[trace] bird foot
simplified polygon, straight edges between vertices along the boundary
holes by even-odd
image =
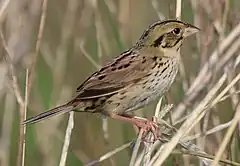
[[[149,142],[146,138],[147,134],[150,132],[152,132],[153,136],[153,141],[151,142],[156,142],[154,141],[158,140],[159,136],[158,131],[159,126],[154,122],[150,120],[146,119],[144,119],[134,118],[133,120],[133,124],[139,128],[139,131],[143,130],[142,139],[144,142]]]
[[[157,123],[152,120],[144,119],[146,118],[136,117],[130,117],[114,114],[112,114],[111,117],[115,119],[118,119],[124,121],[129,122],[138,127],[140,132],[142,130],[143,132],[142,136],[142,140],[145,142],[147,142],[145,138],[149,132],[152,132],[153,136],[153,142],[159,139],[160,136],[158,134],[158,128],[159,128]]]

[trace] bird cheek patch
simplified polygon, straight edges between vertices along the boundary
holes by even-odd
[[[156,39],[152,45],[154,47],[159,47],[162,43],[164,35],[162,36],[161,36],[157,39]]]

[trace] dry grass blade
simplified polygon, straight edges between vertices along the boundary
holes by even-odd
[[[159,165],[163,164],[163,163],[168,156],[179,142],[182,137],[191,130],[194,126],[203,116],[204,115],[202,111],[203,109],[207,104],[213,97],[222,85],[226,79],[226,74],[225,76],[221,78],[215,86],[215,88],[213,88],[203,100],[194,110],[178,131],[178,133],[172,138],[170,142],[166,144],[159,157],[155,163],[156,166]]]
[[[48,0],[42,0],[41,15],[39,27],[38,31],[36,44],[35,49],[35,55],[32,61],[30,69],[29,84],[28,86],[29,90],[29,95],[31,90],[34,80],[35,72],[35,68],[37,60],[37,59],[39,52],[42,39],[43,35],[44,28],[45,24],[46,16],[47,6]]]
[[[141,129],[138,135],[138,137],[135,143],[135,144],[131,158],[129,166],[134,166],[137,156],[140,146],[143,133],[143,130]]]
[[[164,20],[165,18],[164,14],[160,12],[159,12],[158,8],[158,4],[157,0],[151,0],[152,4],[152,5],[158,16],[160,20]]]
[[[81,41],[80,44],[80,49],[85,57],[92,63],[95,68],[99,69],[101,66],[96,62],[95,61],[87,52],[84,47],[84,43],[85,45],[84,41]]]
[[[20,92],[20,90],[17,78],[15,72],[12,62],[11,58],[11,56],[12,58],[11,53],[7,46],[6,42],[1,29],[0,30],[0,34],[2,42],[2,44],[6,52],[6,55],[4,56],[3,57],[5,61],[8,66],[9,71],[12,78],[12,85],[14,93],[18,102],[21,107],[24,107],[24,102]]]
[[[85,165],[86,166],[91,166],[101,162],[111,157],[117,153],[125,149],[130,146],[131,146],[132,142],[128,142],[130,143],[127,143],[109,152],[100,157],[99,159],[92,161]]]
[[[176,18],[179,20],[181,20],[181,14],[182,4],[182,0],[176,0]]]
[[[24,102],[23,98],[22,98],[18,82],[11,59],[12,55],[11,57],[10,51],[8,48],[1,30],[0,29],[0,34],[2,41],[3,46],[6,52],[6,54],[4,57],[6,63],[7,63],[10,74],[12,78],[12,84],[13,90],[17,100],[20,107],[20,118],[19,141],[19,145],[17,158],[17,162],[18,166],[20,166],[24,165],[25,143],[24,143],[25,141],[25,127],[21,126],[21,122],[25,120],[24,119],[26,116],[26,109],[27,105],[25,105],[27,101]],[[27,90],[27,86],[28,82],[26,82],[26,87],[25,91],[28,92]],[[26,76],[26,81],[28,81],[28,76]],[[27,94],[25,94],[25,99],[27,96]]]
[[[160,114],[160,111],[161,111],[161,105],[162,105],[162,97],[159,100],[156,107],[154,117],[158,118]],[[161,119],[163,116],[161,116]],[[161,114],[162,115],[162,114]]]
[[[232,122],[233,121],[229,121],[229,122],[222,124],[219,125],[209,130],[204,133],[199,133],[192,136],[188,136],[184,138],[184,141],[189,141],[197,138],[202,136],[206,136],[217,132],[222,130],[230,126]]]
[[[67,46],[71,39],[73,32],[73,28],[75,24],[76,17],[76,13],[78,8],[79,2],[76,0],[68,0],[66,6],[66,11],[64,15],[63,22],[61,29],[61,35],[59,45],[57,46],[56,53],[55,65],[53,69],[53,74],[55,85],[52,92],[52,101],[55,102],[59,99],[60,91],[66,89],[61,87],[61,83],[63,83],[64,75],[65,77],[66,67],[66,62],[68,57]],[[68,150],[71,139],[71,136],[72,130],[74,126],[74,113],[73,111],[69,113],[69,118],[67,128],[65,134],[64,142],[59,163],[59,166],[65,166],[67,158]],[[53,126],[52,130],[54,130],[57,128],[57,124],[56,126]]]
[[[25,87],[25,91],[24,106],[24,111],[23,111],[21,116],[23,120],[26,119],[27,111],[28,102],[29,96],[28,97],[29,93],[28,91],[29,75],[29,71],[27,68],[26,73]],[[23,147],[19,148],[22,150],[22,153],[21,166],[24,166],[25,164],[25,141],[26,129],[26,125],[20,125],[20,128],[22,128],[22,135],[20,135],[20,137],[23,142],[21,146]]]
[[[202,155],[197,156],[203,164],[204,163],[205,166],[210,166],[212,161],[212,160],[209,159],[209,157],[210,155],[203,151],[196,145],[194,144],[190,141],[180,141],[180,145],[184,148],[193,153],[197,153]]]
[[[156,161],[158,157],[162,151],[165,146],[166,145],[162,145],[155,154],[152,158],[149,164],[150,165],[152,166],[152,164],[153,166]]]
[[[233,56],[239,47],[239,43],[238,39],[237,39],[240,35],[240,22],[231,32],[219,45],[219,47],[214,50],[209,59],[201,69],[198,75],[191,85],[186,93],[186,96],[183,102],[178,105],[174,112],[173,117],[174,120],[178,119],[186,108],[186,104],[184,104],[194,100],[199,94],[203,88],[205,88],[208,84],[212,75],[212,71],[209,70],[215,65],[218,65],[217,70],[218,68],[218,70],[222,68],[223,62],[226,63],[226,60],[223,58],[228,59]],[[221,64],[219,61],[218,63],[219,57],[220,56],[218,55],[222,55]],[[222,54],[227,50],[227,54],[229,55],[224,54],[223,56]],[[233,41],[237,40],[236,42]],[[234,52],[232,51],[235,50]]]
[[[162,120],[160,121],[159,121],[161,128],[160,126],[161,136],[159,144],[160,148],[152,158],[149,165],[153,165],[159,156],[160,153],[162,152],[164,145],[161,146],[162,143],[169,142],[170,139],[178,132],[177,129],[170,125],[166,122]],[[189,141],[180,141],[179,144],[184,148],[194,153],[195,152],[196,152],[203,155],[208,156],[210,156],[205,152],[203,151],[194,144]],[[211,162],[208,158],[203,158],[205,157],[198,156],[200,160],[204,163],[205,163],[205,165],[209,166]],[[153,151],[154,150],[158,148],[155,147],[157,147],[155,143]]]
[[[69,145],[70,143],[72,130],[74,126],[74,113],[72,110],[69,114],[69,118],[67,128],[66,130],[64,142],[61,155],[59,166],[65,166],[68,152]]]
[[[222,97],[228,92],[231,87],[237,83],[240,79],[240,73],[226,86],[216,98],[212,101],[211,106],[213,106],[217,103],[219,102],[219,99],[220,101]]]
[[[180,60],[179,61],[179,73],[182,80],[182,83],[184,91],[186,92],[188,88],[188,82],[186,78],[186,76],[185,67],[181,56],[179,55]],[[181,20],[181,14],[182,4],[182,0],[176,0],[176,18],[177,20]]]
[[[225,81],[227,77],[225,73],[210,91],[200,104],[195,108],[189,117],[184,123],[177,133],[172,139],[165,147],[162,153],[155,164],[157,165],[161,165],[171,152],[178,143],[182,137],[188,133],[199,121],[205,114],[206,113],[206,109],[204,112],[204,108],[213,97]],[[220,94],[212,101],[211,105],[214,105],[218,100],[222,98],[222,97],[233,85],[239,81],[240,77],[240,72],[232,81],[228,86],[224,88]]]
[[[205,109],[209,109],[213,107],[217,104],[223,101],[224,101],[229,98],[233,95],[238,94],[240,93],[240,91],[238,91],[234,92],[234,93],[223,96],[221,99],[216,102],[214,103],[216,104],[209,106],[211,105],[207,105],[205,108]],[[176,125],[183,122],[184,121],[190,116],[188,115],[183,117],[182,118],[177,121],[176,121],[174,125]]]
[[[14,119],[14,115],[17,105],[16,101],[16,97],[10,92],[9,91],[6,95],[5,100],[4,109],[2,117],[3,121],[1,125],[1,131],[0,136],[1,134],[0,141],[1,145],[0,156],[1,165],[5,165],[6,166],[8,165],[11,153],[11,147],[10,149],[11,142],[11,138],[13,131],[13,125],[12,123]],[[0,95],[0,99],[1,98],[4,96]]]
[[[186,152],[185,150],[182,152],[180,153],[186,154],[184,153],[196,156],[207,166],[210,166],[212,162],[212,159],[214,159],[214,157],[201,150],[201,149],[194,144],[189,141],[188,141],[182,140],[184,141],[180,141],[179,143],[183,148],[187,150]],[[162,136],[164,136],[163,140],[160,141],[164,141],[164,140],[168,142],[175,133],[176,135],[177,130],[176,129],[165,122],[166,123],[161,123],[161,127],[165,126],[167,128],[161,128],[161,131],[165,131],[163,130],[169,131],[166,133],[162,133]],[[154,146],[154,150],[158,148],[160,145],[160,148],[157,152],[152,158],[149,164],[149,165],[153,165],[157,159],[159,155],[162,151],[162,150],[165,145],[161,145],[163,143],[159,142],[158,141],[158,146],[156,143]],[[238,163],[229,161],[230,160],[221,160],[222,163],[226,163],[234,165],[239,165]],[[172,151],[171,154],[173,153],[174,155],[175,151]],[[173,132],[170,131],[173,130]],[[167,129],[169,130],[166,130]]]
[[[138,166],[142,164],[143,165],[144,164],[143,158],[144,160],[145,155],[145,151],[143,149],[139,155],[138,155],[136,160],[134,166]],[[143,162],[143,163],[142,163],[142,162]]]
[[[37,56],[39,52],[40,46],[42,40],[44,25],[45,25],[45,21],[47,5],[47,0],[43,0],[42,3],[42,9],[40,21],[39,30],[38,32],[36,45],[35,52],[35,56],[31,65],[30,72],[30,74],[28,69],[27,68],[26,76],[25,95],[24,110],[21,114],[21,118],[20,119],[22,123],[26,118],[28,101],[29,99],[31,88],[33,84],[35,73],[35,67],[37,59]],[[24,166],[25,158],[25,139],[26,129],[26,125],[21,125],[20,128],[20,138],[22,141],[22,145],[19,146],[19,153],[20,154],[21,154],[21,158],[20,159],[20,155],[19,155],[18,158],[18,165]],[[20,152],[21,151],[23,152]]]
[[[206,159],[210,159],[209,161],[214,159],[214,156],[208,154],[198,153],[200,152],[187,151],[183,150],[185,151],[179,151],[175,150],[174,149],[173,154],[188,154],[192,156],[195,156]],[[228,164],[232,166],[240,166],[240,163],[238,163],[228,160],[222,159],[219,161],[223,164]]]
[[[209,166],[213,164],[240,166],[239,134],[240,130],[240,120],[236,117],[240,116],[238,112],[240,99],[240,79],[238,75],[240,67],[240,0],[164,0],[134,0],[99,0],[31,0],[0,0],[0,48],[2,52],[2,61],[0,61],[0,100],[2,111],[0,115],[0,165],[6,166],[13,165],[19,166],[30,165],[60,166],[81,164],[86,166],[101,165],[109,165],[113,166],[124,165],[141,166],[174,166],[178,165],[185,166]],[[78,113],[77,117],[75,112],[52,118],[43,122],[29,126],[24,126],[19,124],[26,118],[26,111],[31,117],[59,105],[63,104],[79,94],[74,89],[84,82],[92,72],[100,70],[102,64],[114,62],[117,68],[112,65],[108,71],[113,72],[117,70],[125,71],[125,67],[132,64],[134,58],[122,66],[118,55],[128,50],[132,53],[142,53],[134,49],[142,33],[146,36],[143,45],[138,48],[144,51],[144,47],[153,42],[172,42],[163,40],[165,36],[151,36],[155,29],[146,30],[150,23],[168,19],[176,19],[197,26],[202,30],[185,41],[180,49],[181,55],[179,61],[177,77],[171,86],[165,99],[159,101],[155,108],[145,99],[136,102],[147,104],[145,108],[133,112],[134,118],[141,119],[153,116],[154,120],[158,125],[158,141],[154,139],[152,132],[147,133],[140,141],[140,135],[127,124],[126,125],[104,118],[97,118],[89,113]],[[94,103],[86,101],[86,106],[96,107],[101,106],[102,100],[98,102],[93,99]],[[120,105],[111,101],[115,97],[105,96],[111,100],[103,98],[105,103]],[[161,72],[153,76],[158,78],[150,82],[161,81]],[[115,99],[122,100],[126,96],[119,93],[121,97]],[[75,132],[75,128],[85,132]],[[62,124],[67,118],[67,123]],[[156,69],[161,67],[160,63]],[[155,86],[149,88],[154,90]]]
[[[0,23],[2,23],[4,13],[6,10],[10,2],[10,0],[5,0],[1,2],[0,16]]]
[[[238,104],[238,107],[237,107],[235,115],[232,121],[231,125],[228,130],[221,144],[220,145],[219,150],[218,150],[216,155],[212,164],[212,166],[216,166],[218,163],[223,153],[227,146],[227,145],[229,142],[236,127],[240,120],[240,104]],[[239,75],[240,77],[240,74]]]
[[[145,166],[149,165],[151,157],[152,150],[154,141],[154,138],[152,133],[149,133],[147,137],[145,138],[150,141],[148,142],[150,143],[146,142],[145,145],[145,152],[144,152],[145,154],[143,158],[143,166]],[[155,110],[155,113],[153,121],[156,122],[157,122],[157,120],[159,116],[161,108],[162,101],[162,97],[161,97],[158,102]]]

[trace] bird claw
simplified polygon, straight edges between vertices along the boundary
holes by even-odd
[[[112,114],[111,117],[115,119],[119,119],[120,120],[129,122],[133,124],[139,128],[139,131],[142,131],[142,140],[144,140],[146,136],[147,136],[149,132],[152,132],[153,136],[153,140],[155,141],[159,139],[161,137],[158,134],[158,129],[159,127],[157,123],[153,121],[155,120],[154,119],[150,120],[144,118],[138,117],[134,116],[136,117],[130,117],[114,114]]]
[[[159,139],[158,130],[159,127],[158,124],[152,121],[145,119],[136,119],[135,124],[139,129],[143,131],[142,138],[142,140],[145,142],[149,142],[145,139],[147,135],[150,131],[153,135],[153,142],[154,142]]]

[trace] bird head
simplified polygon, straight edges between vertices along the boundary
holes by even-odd
[[[136,45],[138,49],[143,48],[155,48],[163,52],[165,52],[169,50],[178,50],[182,44],[184,40],[185,39],[189,36],[190,36],[198,32],[200,29],[190,24],[182,22],[183,21],[173,20],[167,20],[165,21],[157,22],[151,25],[150,26],[143,34],[139,40]]]

